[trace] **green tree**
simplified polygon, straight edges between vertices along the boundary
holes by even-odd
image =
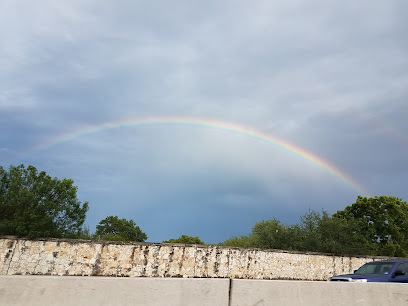
[[[232,237],[220,245],[239,247],[252,247],[276,249],[319,252],[341,254],[347,254],[370,255],[373,253],[369,242],[360,232],[359,224],[354,220],[349,220],[331,217],[326,211],[319,213],[310,209],[307,213],[300,217],[300,222],[290,226],[286,226],[276,219],[264,220],[255,224],[250,235],[238,237]]]
[[[317,212],[309,209],[307,213],[300,217],[300,223],[291,227],[290,241],[291,240],[294,249],[300,251],[319,251],[321,242],[321,238],[319,232],[319,223],[321,219],[321,215]]]
[[[174,243],[191,244],[197,244],[204,245],[205,243],[198,238],[200,237],[194,236],[196,237],[185,235],[181,235],[179,238],[175,239],[170,239],[166,241],[163,241],[163,243]]]
[[[368,241],[371,249],[379,255],[396,256],[408,257],[408,204],[401,199],[390,196],[383,196],[372,198],[368,198],[359,196],[356,202],[342,210],[332,215],[337,218],[344,219],[349,221],[353,220],[357,222],[359,227],[359,231]]]
[[[270,220],[264,220],[255,224],[254,226],[249,240],[254,247],[264,248],[301,251],[312,251],[319,252],[322,248],[322,238],[319,229],[321,219],[321,215],[315,211],[309,210],[306,214],[300,217],[300,223],[289,226],[285,225],[275,218]]]
[[[97,238],[102,240],[123,241],[132,241],[141,242],[145,241],[148,237],[136,224],[133,220],[120,219],[116,216],[109,216],[104,219],[100,221],[96,228],[95,234]]]
[[[252,247],[256,247],[254,242],[252,238],[252,235],[247,235],[249,236],[232,237],[228,239],[222,243],[219,244],[223,246],[239,247],[248,248]]]
[[[369,241],[361,234],[358,222],[352,219],[350,220],[342,219],[330,216],[327,212],[323,211],[319,223],[318,230],[321,241],[318,251],[326,253],[357,255],[374,255]]]
[[[311,210],[310,209],[306,214],[300,217],[300,222],[290,227],[289,232],[290,249],[300,251],[307,251],[328,253],[341,254],[350,254],[367,255],[372,254],[369,243],[359,231],[358,223],[353,220],[348,220],[331,217],[324,209],[321,213]]]
[[[275,249],[288,249],[289,244],[288,237],[288,227],[280,222],[280,221],[274,218],[270,220],[263,220],[260,222],[255,223],[252,229],[251,238],[250,238],[252,242],[254,247],[262,248]]]
[[[96,238],[97,238],[95,234],[92,234],[88,226],[84,226],[82,230],[79,233],[77,238],[79,239],[88,240],[96,240]]]
[[[22,236],[30,238],[41,237],[70,237],[75,238],[81,230],[88,210],[88,202],[81,203],[77,198],[77,187],[73,185],[74,182],[70,179],[62,179],[52,178],[43,171],[39,173],[35,167],[21,165],[19,166],[10,166],[9,171],[4,170],[0,165],[0,234],[5,235],[13,235]]]

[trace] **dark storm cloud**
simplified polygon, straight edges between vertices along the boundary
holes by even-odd
[[[132,218],[156,241],[172,238],[180,234],[199,235],[204,241],[217,242],[232,235],[246,234],[256,221],[275,216],[287,223],[294,223],[308,208],[334,211],[352,203],[360,191],[321,167],[275,144],[231,132],[190,126],[137,126],[108,129],[63,140],[65,135],[108,122],[119,122],[124,118],[142,118],[148,116],[175,116],[196,117],[233,122],[279,138],[306,150],[336,167],[375,194],[397,195],[406,199],[407,154],[408,40],[405,34],[408,22],[404,14],[408,8],[407,1],[343,1],[338,3],[316,0],[300,1],[227,1],[159,3],[132,1],[84,1],[28,3],[24,1],[4,1],[0,6],[0,114],[0,158],[5,164],[31,163],[54,176],[73,178],[78,185],[80,198],[91,202],[87,223],[92,226],[109,214]],[[31,150],[36,144],[51,143],[40,150]]]

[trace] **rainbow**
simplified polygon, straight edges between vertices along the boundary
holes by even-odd
[[[59,144],[70,141],[76,138],[101,132],[108,130],[125,127],[129,127],[155,125],[182,125],[211,128],[248,136],[264,142],[271,143],[279,146],[310,161],[324,169],[363,195],[368,196],[369,194],[362,185],[357,182],[351,177],[333,165],[319,157],[301,148],[281,139],[252,128],[228,122],[215,120],[189,117],[148,117],[144,118],[130,118],[91,126],[68,133],[60,135],[37,145],[23,155],[30,154],[38,151],[42,151]]]

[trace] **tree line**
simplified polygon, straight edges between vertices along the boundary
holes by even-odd
[[[257,222],[248,235],[230,238],[219,244],[225,246],[259,248],[355,255],[378,255],[402,257],[408,257],[408,204],[401,199],[390,196],[384,196],[369,198],[359,196],[356,202],[331,215],[327,211],[318,212],[310,210],[302,216],[297,224],[287,225],[274,218]],[[30,238],[48,237],[141,242],[146,241],[148,237],[133,220],[129,220],[115,216],[108,216],[100,221],[93,234],[84,224],[89,206],[88,202],[81,203],[77,197],[77,188],[71,179],[52,178],[43,171],[39,172],[34,166],[10,166],[8,171],[0,167],[0,235],[11,235]],[[182,235],[178,238],[162,241],[166,243],[206,244],[198,237]]]
[[[326,211],[318,212],[310,210],[300,218],[300,222],[293,225],[286,225],[275,219],[265,220],[255,223],[250,234],[239,237],[232,237],[221,244],[227,246],[248,247],[317,252],[347,255],[371,255],[403,257],[408,257],[408,204],[399,198],[383,196],[371,198],[367,198],[359,196],[355,203],[330,215]]]
[[[91,234],[89,229],[83,226],[89,206],[88,202],[81,203],[77,197],[77,189],[72,179],[64,179],[52,178],[43,171],[39,172],[34,166],[10,166],[8,172],[0,165],[0,235],[14,235],[19,237],[36,238],[42,237],[63,238],[77,238],[130,241],[144,241],[148,238],[132,220],[120,219],[115,216],[108,216],[97,225],[95,233]]]

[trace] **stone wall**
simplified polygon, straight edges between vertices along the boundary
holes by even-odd
[[[331,275],[349,273],[365,263],[380,258],[366,257],[349,257],[324,254],[291,252],[285,251],[236,248],[223,247],[214,245],[194,245],[143,243],[131,243],[73,240],[42,239],[36,240],[19,239],[12,237],[0,237],[0,275],[54,275],[148,277],[222,278],[255,279],[327,280]]]

